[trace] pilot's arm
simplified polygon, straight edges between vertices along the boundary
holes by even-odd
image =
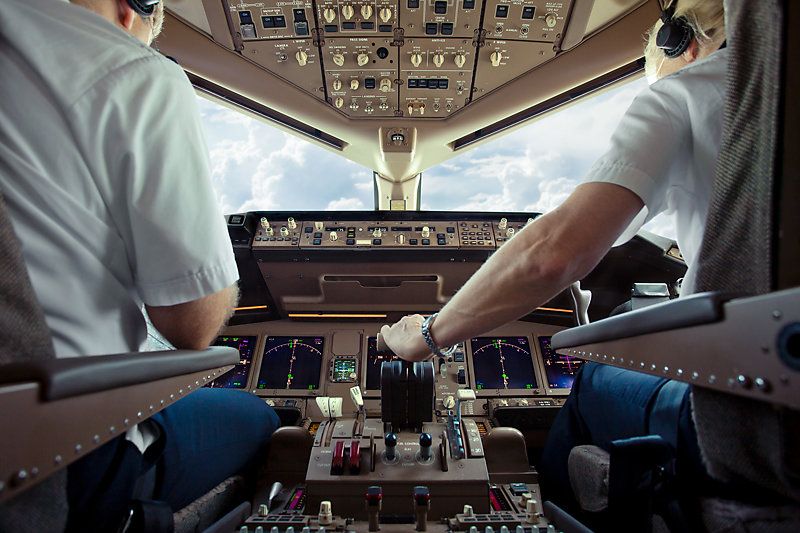
[[[553,297],[573,282],[583,278],[595,267],[643,207],[643,201],[629,189],[609,183],[587,183],[578,187],[560,207],[529,224],[504,245],[476,272],[439,313],[431,328],[431,335],[438,346],[445,347],[486,332],[523,316]],[[381,334],[388,347],[400,357],[411,360],[423,360],[431,354],[421,334],[422,315],[407,316],[391,327],[383,326]]]

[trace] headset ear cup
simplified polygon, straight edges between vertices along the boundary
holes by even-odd
[[[667,20],[659,30],[656,37],[656,44],[660,49],[664,50],[665,55],[669,58],[674,58],[685,52],[694,36],[694,33],[690,25],[682,18]]]
[[[162,0],[127,0],[128,5],[138,14],[143,17],[148,17],[152,15],[157,5]]]

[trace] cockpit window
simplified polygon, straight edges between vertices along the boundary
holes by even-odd
[[[547,212],[560,205],[582,180],[596,159],[607,150],[612,133],[635,96],[647,86],[645,79],[639,79],[582,101],[550,115],[427,170],[422,174],[421,201],[423,210],[488,211],[524,211]],[[671,238],[675,238],[675,228],[671,217],[660,215],[646,225],[644,229]]]
[[[224,213],[232,213],[256,210],[353,210],[374,208],[373,176],[372,171],[301,138],[283,131],[271,125],[198,95],[198,104],[210,153],[213,185]]]

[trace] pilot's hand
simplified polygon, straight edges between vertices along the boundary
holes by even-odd
[[[377,344],[380,350],[382,343],[398,356],[403,359],[410,361],[423,361],[427,359],[431,356],[430,350],[427,346],[421,332],[421,326],[424,320],[423,316],[417,314],[406,316],[392,326],[384,325],[381,329],[378,335]]]

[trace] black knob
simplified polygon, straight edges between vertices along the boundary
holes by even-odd
[[[425,448],[429,448],[432,444],[432,436],[428,433],[421,433],[420,435],[419,442],[421,447]]]
[[[384,59],[389,56],[389,51],[385,47],[381,47],[377,49],[377,54],[380,59]]]
[[[390,461],[394,461],[395,457],[395,447],[397,443],[397,438],[396,434],[390,432],[385,435],[384,441],[386,449],[385,450],[385,455],[386,459]]]

